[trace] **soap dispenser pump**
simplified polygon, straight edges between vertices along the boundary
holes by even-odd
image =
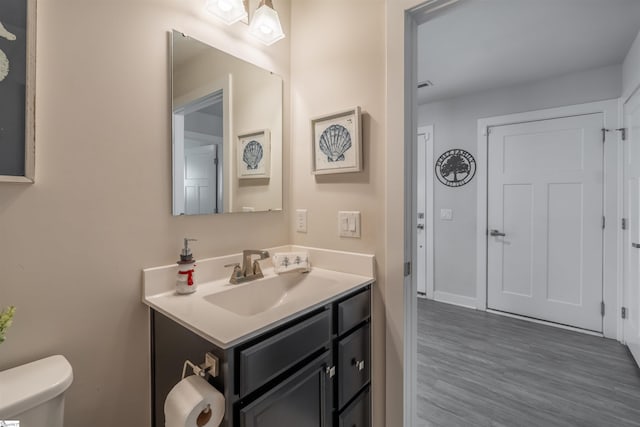
[[[178,267],[178,271],[176,283],[176,292],[179,294],[189,294],[195,292],[197,288],[197,286],[194,275],[196,265],[189,244],[190,241],[197,241],[197,239],[184,238],[184,246],[181,252],[179,261],[177,261]]]

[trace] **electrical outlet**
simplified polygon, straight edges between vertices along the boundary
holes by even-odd
[[[441,220],[452,221],[453,219],[453,213],[452,209],[441,209],[440,212],[440,218]]]

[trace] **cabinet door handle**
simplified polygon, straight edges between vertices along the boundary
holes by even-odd
[[[636,248],[640,249],[640,244],[636,243],[632,243],[632,247],[635,248]]]
[[[491,236],[494,237],[505,237],[506,235],[506,234],[497,230],[491,230],[490,233]]]
[[[326,370],[326,374],[330,377],[328,378],[332,378],[335,376],[336,370],[335,366],[331,366],[333,367],[327,367]]]
[[[357,369],[360,371],[364,370],[365,365],[365,361],[364,360],[360,361],[357,361],[354,357],[352,360],[352,365]]]

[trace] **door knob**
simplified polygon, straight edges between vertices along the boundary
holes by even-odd
[[[420,230],[424,230],[425,226],[424,224],[418,224],[417,227]]]
[[[506,236],[506,234],[501,232],[497,230],[491,230],[490,233],[491,236],[496,237],[502,237]]]
[[[640,244],[636,243],[632,243],[632,247],[635,248],[640,249]]]

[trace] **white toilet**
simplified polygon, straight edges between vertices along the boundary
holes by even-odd
[[[72,368],[66,358],[60,355],[56,355],[0,372],[0,421],[16,420],[20,422],[20,427],[62,427],[64,415],[64,393],[73,381],[73,373]]]

